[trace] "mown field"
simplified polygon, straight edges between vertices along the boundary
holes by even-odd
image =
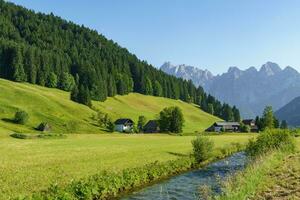
[[[103,170],[119,170],[143,165],[150,162],[171,160],[189,154],[192,148],[191,143],[193,136],[146,135],[96,134],[71,134],[65,139],[41,139],[25,140],[15,139],[8,136],[4,136],[0,137],[0,193],[1,199],[6,199],[20,195],[29,194],[35,191],[46,188],[52,183],[64,184],[68,183],[72,180],[77,180],[80,178],[95,174]],[[228,134],[230,135],[209,136],[214,140],[216,147],[223,147],[233,142],[246,143],[250,137],[255,137],[251,134]]]
[[[61,133],[104,133],[101,129],[95,125],[95,121],[91,118],[97,113],[88,107],[74,102],[69,99],[70,94],[61,90],[48,88],[43,87],[26,83],[18,83],[0,79],[0,132],[24,132],[28,133],[35,132],[35,128],[42,122],[47,122],[51,124],[54,132]],[[183,112],[185,120],[184,133],[193,133],[196,131],[202,131],[209,127],[213,122],[221,120],[220,119],[202,111],[197,105],[185,103],[179,100],[174,100],[166,98],[156,97],[132,93],[128,95],[109,98],[104,102],[93,102],[94,108],[109,114],[113,120],[126,117],[132,118],[136,123],[139,115],[143,115],[150,119],[154,119],[163,108],[170,106],[177,106],[181,108]],[[15,113],[19,109],[28,112],[30,117],[28,123],[24,126],[17,125],[11,122]]]

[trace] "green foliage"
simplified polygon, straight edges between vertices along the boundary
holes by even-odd
[[[70,99],[76,102],[86,105],[90,107],[92,107],[92,105],[90,93],[89,89],[83,85],[80,85],[79,88],[79,90],[77,86],[74,87],[71,93],[71,95]]]
[[[107,128],[109,132],[114,132],[115,126],[114,122],[110,119],[109,119],[106,125],[106,129]]]
[[[60,81],[58,85],[59,88],[66,91],[70,91],[74,88],[75,84],[75,82],[74,77],[70,74],[66,72],[63,72],[60,77]]]
[[[182,159],[173,160],[162,163],[156,162],[148,164],[144,166],[140,167],[125,169],[120,173],[104,171],[95,175],[94,175],[82,180],[73,182],[64,188],[57,185],[53,185],[45,191],[41,192],[37,192],[30,197],[33,199],[45,200],[48,199],[62,199],[66,200],[83,199],[108,199],[114,197],[118,195],[120,191],[127,191],[131,189],[154,181],[191,168],[193,164],[191,158],[180,158]]]
[[[138,122],[137,126],[138,132],[143,132],[144,127],[147,121],[147,120],[145,116],[139,116],[138,121]]]
[[[286,130],[275,130],[267,129],[262,133],[258,136],[256,140],[250,140],[247,146],[246,151],[247,155],[254,157],[261,155],[270,151],[280,149],[290,151],[294,151],[295,149],[295,140],[290,131]]]
[[[56,88],[57,86],[58,81],[57,76],[54,72],[51,72],[47,81],[46,86],[52,88]]]
[[[280,128],[283,129],[288,129],[288,125],[286,120],[283,120],[280,125]]]
[[[26,124],[29,118],[29,116],[27,112],[23,111],[19,110],[21,111],[18,111],[15,113],[14,122],[18,124],[22,124],[22,125]]]
[[[268,128],[270,129],[274,128],[274,119],[273,110],[271,106],[266,106],[266,107],[263,112],[263,127],[264,129]]]
[[[195,159],[196,162],[199,163],[207,160],[212,157],[212,153],[213,151],[214,145],[213,141],[206,136],[198,136],[196,139],[192,140],[193,151],[193,155]]]
[[[248,125],[246,125],[242,123],[240,123],[240,131],[246,133],[247,133],[251,132],[251,127]]]
[[[165,108],[159,113],[159,117],[158,121],[159,125],[161,131],[164,132],[181,133],[184,123],[184,118],[181,110],[179,107],[175,106],[176,107],[169,107]]]

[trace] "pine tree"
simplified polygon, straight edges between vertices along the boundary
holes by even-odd
[[[156,96],[162,96],[163,94],[162,87],[160,83],[156,80],[153,87],[153,95]]]
[[[283,129],[288,129],[288,125],[286,120],[283,120],[281,123],[280,128]]]
[[[263,112],[263,129],[268,128],[272,129],[273,127],[274,129],[274,119],[273,110],[271,106],[266,106]]]
[[[138,121],[138,130],[139,132],[143,132],[144,127],[146,123],[146,117],[144,116],[139,116]]]
[[[11,64],[12,70],[12,80],[19,82],[27,81],[26,76],[23,66],[22,55],[19,48],[15,47],[14,46],[12,53],[12,57],[13,59]]]

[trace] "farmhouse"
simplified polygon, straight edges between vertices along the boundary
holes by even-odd
[[[246,119],[242,121],[243,123],[244,124],[249,126],[252,133],[253,132],[258,132],[258,126],[256,124],[254,119]]]
[[[158,120],[149,120],[146,125],[145,125],[143,130],[145,134],[146,133],[156,133],[160,132],[159,125],[157,121]]]
[[[220,131],[229,132],[235,132],[239,131],[240,127],[240,126],[239,122],[215,122],[212,126],[207,129],[206,130],[206,131],[211,132],[222,132]]]
[[[122,132],[131,132],[133,130],[133,126],[134,122],[131,119],[127,118],[119,118],[121,119],[117,119],[115,122],[115,131]]]

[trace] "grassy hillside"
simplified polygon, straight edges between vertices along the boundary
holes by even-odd
[[[79,133],[84,132],[97,132],[98,128],[90,124],[92,123],[90,118],[94,112],[87,107],[73,102],[69,100],[69,93],[56,89],[52,89],[29,84],[11,82],[0,78],[0,131],[33,132],[35,127],[37,127],[40,122],[49,122],[53,127],[53,131],[58,132],[75,132]],[[30,118],[28,122],[25,126],[13,124],[10,120],[14,118],[14,113],[19,109],[24,110],[29,113]]]
[[[95,113],[92,109],[69,100],[69,93],[59,90],[42,87],[25,83],[17,83],[1,79],[0,80],[0,132],[35,132],[34,128],[41,122],[49,122],[53,127],[53,131],[57,132],[74,133],[98,133],[102,131],[96,125],[95,127],[92,117]],[[196,105],[183,102],[179,100],[175,100],[138,94],[130,94],[125,96],[118,96],[111,98],[104,102],[93,102],[94,107],[108,113],[114,119],[121,117],[128,117],[136,121],[139,115],[144,115],[149,119],[153,119],[164,107],[171,106],[179,106],[183,111],[186,122],[185,123],[184,132],[202,131],[215,121],[219,119],[200,110]],[[11,122],[15,112],[19,109],[24,110],[29,113],[30,117],[29,122],[24,126],[15,124]]]
[[[188,136],[152,135],[145,135],[135,134],[131,135],[117,134],[73,134],[64,139],[45,139],[25,140],[15,139],[7,136],[0,138],[0,199],[8,199],[17,195],[30,194],[31,192],[46,188],[52,183],[64,184],[72,180],[78,180],[79,178],[95,174],[103,170],[107,170],[111,171],[140,166],[155,161],[165,161],[179,158],[191,152],[192,148],[191,141],[195,136]],[[228,135],[222,135],[210,136],[215,143],[216,148],[226,146],[233,142],[245,143],[254,135],[248,134],[232,134]]]
[[[127,117],[132,119],[137,122],[139,115],[143,115],[148,119],[155,119],[163,108],[170,106],[177,106],[181,108],[183,112],[185,120],[185,125],[182,131],[186,133],[191,133],[195,131],[203,131],[208,127],[214,122],[220,120],[220,119],[202,111],[197,105],[193,104],[189,104],[179,100],[171,100],[166,98],[149,96],[139,94],[135,93],[131,93],[131,94],[123,96],[118,96],[109,98],[104,102],[94,102],[93,105],[98,109],[110,114],[112,118]]]

